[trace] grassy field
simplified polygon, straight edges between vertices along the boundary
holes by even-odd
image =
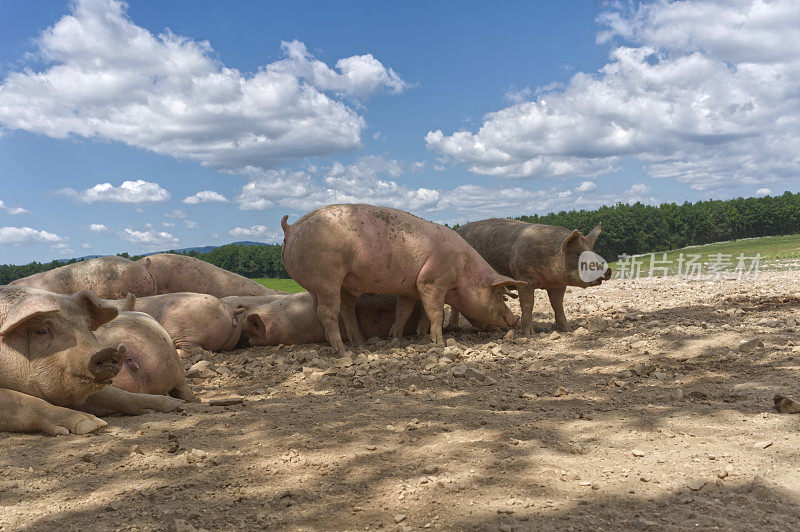
[[[268,288],[275,289],[290,293],[306,291],[292,279],[257,278],[253,280]]]
[[[678,273],[687,274],[687,268],[699,269],[702,274],[714,274],[718,271],[736,275],[735,271],[738,265],[746,271],[753,267],[755,257],[759,255],[758,270],[779,270],[796,267],[800,260],[800,235],[780,236],[744,239],[683,248],[670,251],[639,255],[624,262],[619,260],[609,264],[616,273],[623,270],[628,272],[625,276],[630,278],[630,272],[638,268],[642,277],[650,276],[652,262],[654,276],[660,276],[667,272],[670,276]],[[696,266],[689,266],[690,261]]]

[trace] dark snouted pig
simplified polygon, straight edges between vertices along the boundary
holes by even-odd
[[[249,308],[243,321],[243,334],[251,345],[288,345],[324,342],[326,338],[325,331],[313,307],[313,298],[308,292],[302,292],[285,296],[274,301]],[[356,299],[355,304],[356,315],[360,330],[366,337],[383,337],[388,336],[395,321],[396,298],[392,296],[367,295]],[[418,304],[405,324],[404,334],[411,334],[415,332],[420,315]],[[347,336],[344,324],[340,321],[339,326],[342,337]]]
[[[125,297],[128,292],[138,296],[148,296],[157,294],[156,280],[150,269],[150,264],[147,260],[140,262],[134,262],[123,257],[110,256],[96,258],[74,263],[13,281],[10,285],[25,286],[41,289],[60,294],[73,294],[83,290],[91,291],[100,298],[111,299]]]
[[[90,291],[80,291],[70,297],[27,287],[0,286],[0,431],[39,432],[50,434],[86,433],[106,425],[104,421],[90,414],[117,413],[139,413],[152,410],[167,412],[175,409],[183,402],[179,399],[157,395],[131,393],[111,386],[112,380],[120,371],[125,353],[125,346],[105,347],[92,332],[118,315],[116,309],[106,305]]]
[[[189,292],[208,294],[221,298],[228,296],[244,296],[267,295],[279,292],[267,288],[254,281],[242,276],[223,269],[201,260],[189,256],[164,253],[160,253],[139,260],[140,262],[151,261],[150,269],[155,276],[157,282],[158,294]]]
[[[580,270],[582,253],[591,251],[601,230],[600,222],[588,235],[583,235],[578,231],[550,225],[532,224],[517,220],[501,219],[490,219],[469,223],[456,230],[497,272],[528,283],[518,289],[521,312],[522,334],[529,335],[533,333],[532,313],[534,301],[534,289],[546,289],[555,317],[555,324],[558,331],[570,331],[563,307],[563,300],[567,286],[585,287],[598,285],[611,277],[611,270],[603,263],[603,270],[592,276],[582,275]],[[458,313],[454,311],[451,315],[451,324],[455,326],[458,322]]]
[[[400,336],[418,299],[430,321],[431,340],[442,345],[442,319],[444,302],[476,321],[503,327],[513,326],[517,319],[504,303],[503,295],[508,287],[519,287],[526,283],[496,273],[487,262],[453,230],[396,209],[359,204],[326,205],[310,212],[291,225],[286,223],[287,216],[281,222],[285,234],[283,260],[288,273],[311,294],[315,301],[317,314],[325,330],[328,341],[340,353],[345,350],[338,324],[340,312],[349,337],[357,344],[363,342],[355,316],[355,298],[365,293],[397,295],[396,321],[392,329],[393,336]]]

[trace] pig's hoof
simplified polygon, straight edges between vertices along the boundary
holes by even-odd
[[[522,330],[521,332],[523,336],[525,336],[529,337],[534,335],[535,334],[535,330],[533,324],[529,324],[531,325],[523,325]]]
[[[80,435],[85,434],[106,426],[107,422],[90,414],[64,409],[66,412],[57,416],[53,419],[45,420],[41,428],[43,432],[53,435],[66,435],[71,433]]]
[[[158,396],[159,398],[151,408],[156,411],[161,412],[170,412],[176,410],[179,406],[185,402],[185,401],[181,399],[168,396]]]
[[[557,331],[562,332],[572,332],[573,330],[569,325],[563,324],[557,324],[555,328]]]

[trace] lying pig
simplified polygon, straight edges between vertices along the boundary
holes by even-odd
[[[285,296],[274,301],[251,308],[246,313],[242,333],[248,340],[251,345],[288,345],[324,342],[326,338],[325,331],[313,307],[313,298],[307,291]],[[355,299],[356,315],[360,330],[366,337],[387,337],[395,321],[396,298],[391,296],[369,295]],[[403,334],[414,334],[420,315],[419,308],[417,304],[404,328]],[[344,324],[340,321],[339,326],[341,335],[346,335]]]
[[[591,251],[601,230],[600,223],[587,235],[561,227],[527,223],[519,220],[499,219],[490,219],[469,223],[458,228],[457,232],[498,272],[528,283],[518,289],[521,313],[522,334],[529,335],[533,333],[532,314],[535,288],[546,290],[555,315],[556,330],[570,331],[563,307],[563,300],[567,286],[585,287],[598,285],[612,276],[609,267],[587,282],[580,277],[579,260],[582,252]],[[458,312],[452,312],[450,324],[458,325]]]
[[[124,344],[126,348],[119,373],[111,380],[114,386],[130,392],[162,395],[168,394],[188,402],[196,401],[185,381],[185,370],[176,350],[168,333],[153,317],[144,313],[123,311],[114,319],[98,328],[95,334],[102,345],[109,346]]]
[[[138,414],[153,410],[167,412],[176,409],[183,401],[167,396],[131,393],[109,385],[120,370],[125,350],[124,346],[104,347],[92,332],[118,315],[116,309],[106,305],[91,292],[81,291],[70,297],[32,288],[15,286],[0,286],[0,431],[41,432],[54,435],[72,433],[83,434],[104,426],[106,422],[90,414],[117,413]]]
[[[125,299],[105,302],[119,310],[143,312],[151,316],[167,331],[180,357],[186,358],[205,351],[219,352],[234,349],[240,339],[241,331],[238,315],[242,314],[243,309],[233,309],[223,303],[216,297],[206,294],[184,292],[159,295],[141,298],[135,298],[130,296]]]
[[[157,294],[164,294],[180,292],[189,292],[209,294],[215,297],[269,295],[279,291],[266,288],[258,283],[247,278],[223,269],[201,260],[189,256],[165,253],[160,253],[139,260],[139,262],[152,261],[150,269],[154,274],[157,281]]]
[[[259,306],[267,304],[292,294],[280,292],[272,295],[252,296],[231,296],[220,298],[221,301],[230,307],[236,309],[244,309],[246,315],[253,309]]]
[[[330,344],[340,353],[345,350],[338,324],[340,311],[348,336],[357,344],[362,342],[355,313],[355,297],[365,293],[397,295],[396,320],[390,333],[400,337],[417,301],[421,300],[425,312],[430,321],[431,340],[443,345],[442,320],[445,302],[472,319],[498,326],[513,326],[518,320],[502,300],[507,288],[523,286],[524,282],[500,275],[453,230],[396,209],[359,204],[326,205],[307,214],[292,225],[286,223],[287,215],[281,221],[285,237],[282,253],[285,266],[291,277],[312,294],[317,314]]]
[[[109,256],[91,259],[67,265],[13,281],[10,285],[25,286],[41,289],[60,294],[72,294],[82,290],[89,290],[100,298],[113,299],[124,297],[129,292],[137,296],[148,296],[157,294],[156,279],[150,269],[150,262],[146,261],[137,263],[123,257]]]

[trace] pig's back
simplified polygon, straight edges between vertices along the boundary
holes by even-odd
[[[455,231],[482,256],[498,273],[508,276],[512,276],[511,263],[521,237],[531,225],[518,220],[500,219],[496,218],[467,223]]]

